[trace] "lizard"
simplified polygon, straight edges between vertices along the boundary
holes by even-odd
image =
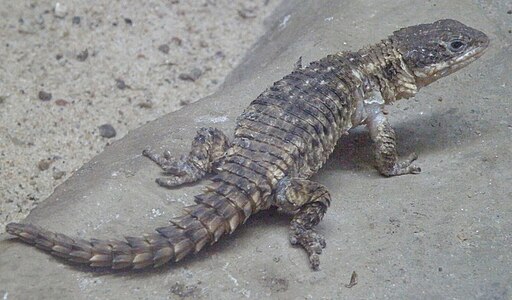
[[[275,207],[292,215],[289,230],[289,241],[306,250],[312,270],[319,269],[321,252],[327,246],[324,237],[313,228],[321,221],[331,202],[331,195],[325,186],[308,179],[319,170],[333,151],[339,138],[352,128],[361,125],[366,126],[374,146],[376,168],[384,177],[418,173],[422,170],[414,162],[418,156],[413,153],[403,160],[399,159],[396,148],[396,135],[383,109],[397,100],[411,98],[423,87],[462,68],[482,55],[489,44],[489,38],[482,32],[449,18],[399,29],[386,39],[355,52],[337,52],[303,67],[300,59],[292,72],[276,82],[257,97],[237,119],[232,141],[217,128],[201,128],[193,140],[189,154],[175,159],[167,149],[162,155],[146,147],[142,154],[158,164],[167,176],[155,179],[159,186],[170,188],[198,181],[208,174],[214,173],[202,193],[194,197],[195,204],[185,207],[182,216],[171,219],[167,226],[156,228],[155,232],[125,239],[86,240],[52,232],[31,224],[10,223],[5,227],[8,233],[66,260],[95,267],[110,267],[114,269],[156,267],[164,265],[172,260],[176,262],[231,233],[257,212]]]

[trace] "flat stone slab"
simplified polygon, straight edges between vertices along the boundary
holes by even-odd
[[[167,148],[177,155],[188,152],[190,142],[199,127],[215,126],[232,135],[235,118],[266,87],[291,71],[299,56],[307,63],[339,50],[355,50],[384,38],[399,27],[452,17],[490,34],[491,47],[481,59],[455,74],[424,89],[414,100],[402,101],[390,109],[391,118],[396,128],[403,156],[416,150],[423,170],[421,175],[383,178],[373,168],[369,140],[362,129],[341,140],[335,153],[315,178],[330,189],[334,201],[319,229],[329,244],[321,258],[321,271],[310,270],[305,252],[290,245],[287,238],[289,217],[271,211],[258,214],[232,235],[181,262],[152,270],[113,272],[69,264],[3,235],[0,244],[0,296],[4,299],[104,299],[108,298],[137,299],[216,298],[220,299],[259,298],[293,299],[480,298],[509,299],[512,295],[512,193],[510,188],[512,164],[510,157],[512,126],[510,98],[512,94],[510,17],[502,7],[506,4],[463,1],[352,1],[322,0],[286,2],[280,7],[271,20],[271,28],[216,94],[135,130],[89,162],[30,214],[26,221],[73,236],[104,238],[120,238],[125,235],[140,235],[164,224],[199,193],[201,184],[169,190],[158,187],[153,179],[161,175],[159,168],[140,154],[146,146],[161,150]],[[346,288],[353,270],[358,274],[358,285]]]

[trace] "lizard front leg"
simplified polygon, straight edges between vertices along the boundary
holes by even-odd
[[[172,175],[171,177],[161,178],[157,178],[155,182],[164,187],[173,187],[187,183],[195,182],[214,170],[215,166],[219,164],[229,146],[228,137],[218,129],[214,128],[201,128],[198,132],[192,143],[190,154],[182,156],[180,159],[173,158],[167,149],[162,156],[149,149],[143,150],[143,155],[149,158],[159,165],[167,175]]]
[[[411,163],[418,158],[415,152],[411,154],[401,162],[398,161],[398,155],[396,149],[396,136],[394,131],[386,117],[382,111],[382,106],[373,106],[368,109],[369,114],[366,120],[366,125],[369,130],[370,136],[374,143],[377,168],[382,175],[387,176],[394,176],[406,174],[416,174],[421,172],[421,168],[418,166]]]
[[[325,186],[307,179],[291,178],[286,177],[280,180],[276,193],[276,205],[285,211],[294,213],[290,226],[290,242],[294,245],[300,245],[308,254],[311,267],[316,271],[319,267],[319,256],[322,252],[322,249],[326,247],[325,239],[313,229],[322,219],[330,203],[330,195]]]

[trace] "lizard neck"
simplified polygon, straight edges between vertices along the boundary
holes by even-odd
[[[361,50],[357,53],[361,56],[361,68],[366,75],[370,78],[379,90],[386,104],[390,104],[399,99],[406,99],[414,96],[417,92],[419,88],[416,83],[415,77],[406,65],[400,53],[393,44],[391,40],[383,40],[379,43],[370,47]]]

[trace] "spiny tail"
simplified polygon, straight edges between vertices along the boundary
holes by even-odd
[[[171,225],[156,229],[156,233],[143,235],[142,237],[125,237],[125,241],[117,240],[103,240],[93,239],[89,241],[70,237],[63,234],[51,232],[36,226],[28,224],[10,223],[6,228],[7,232],[18,237],[25,242],[72,262],[86,264],[92,267],[110,267],[114,269],[132,268],[138,269],[150,266],[158,267],[172,260],[178,261],[191,253],[199,252],[207,243],[215,243],[224,233],[231,233],[254,212],[254,202],[238,193],[236,198],[221,192],[231,189],[224,183],[213,183],[206,187],[206,192],[195,197],[196,204],[185,208],[186,214],[181,217],[171,220]]]

